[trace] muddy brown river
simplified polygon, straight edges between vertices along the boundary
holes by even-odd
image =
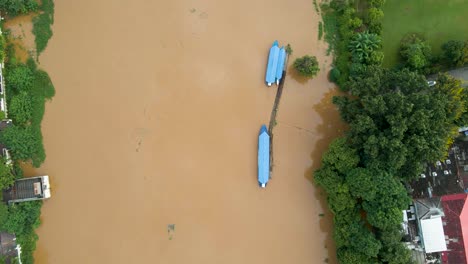
[[[27,173],[45,173],[51,176],[53,197],[44,203],[36,259],[39,264],[150,263],[186,264],[253,263],[283,264],[336,263],[330,234],[331,216],[325,208],[324,198],[311,181],[312,171],[320,165],[320,157],[330,141],[342,132],[343,125],[330,101],[335,92],[326,77],[331,59],[325,55],[326,44],[318,40],[317,24],[320,18],[310,0],[209,1],[205,0],[146,1],[101,0],[56,0],[54,36],[40,58],[41,66],[49,72],[57,90],[56,96],[47,106],[43,129],[47,160],[41,168]],[[283,45],[290,43],[294,49],[289,65],[295,57],[310,54],[318,57],[322,70],[318,77],[308,81],[297,78],[289,68],[279,109],[278,123],[274,130],[274,172],[266,190],[257,186],[257,137],[260,126],[268,123],[276,92],[276,86],[268,88],[263,83],[269,46],[275,38]]]

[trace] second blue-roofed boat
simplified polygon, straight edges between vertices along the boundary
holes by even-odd
[[[278,41],[275,40],[272,45],[270,49],[267,67],[265,80],[268,86],[271,86],[271,84],[275,83],[276,79],[276,71],[278,64],[279,55],[280,51],[278,45]]]
[[[258,152],[258,182],[261,188],[265,188],[269,180],[270,164],[270,137],[267,130],[266,126],[262,125],[259,133]]]
[[[286,51],[285,51],[284,47],[281,47],[279,54],[278,63],[276,71],[276,82],[278,86],[279,84],[283,74],[284,67],[286,55]]]

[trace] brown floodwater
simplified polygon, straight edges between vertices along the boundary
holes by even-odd
[[[52,179],[53,197],[44,203],[36,259],[39,264],[128,263],[270,263],[335,263],[334,248],[330,235],[331,217],[324,204],[324,197],[311,181],[312,171],[320,165],[320,159],[329,142],[342,132],[343,126],[330,100],[336,92],[326,77],[331,59],[325,55],[326,45],[318,39],[317,27],[319,19],[311,0],[208,1],[204,0],[151,1],[93,0],[56,0],[54,34],[46,50],[40,57],[41,66],[49,72],[57,90],[56,96],[47,106],[43,127],[47,160],[41,168],[27,173],[48,173]],[[263,83],[268,49],[275,38],[282,44],[291,43],[294,52],[289,64],[297,56],[312,54],[318,57],[323,71],[311,81],[296,78],[289,69],[279,110],[278,123],[274,130],[274,169],[271,180],[266,190],[259,189],[256,178],[257,160],[257,136],[261,124],[268,124],[277,86],[268,88]],[[174,230],[168,230],[168,224],[174,224]]]

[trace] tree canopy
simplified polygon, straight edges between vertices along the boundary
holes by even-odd
[[[300,75],[311,78],[312,77],[316,76],[317,74],[320,70],[316,57],[314,56],[305,55],[305,56],[296,59],[293,64],[294,68],[298,71]]]
[[[350,124],[349,138],[352,145],[359,149],[361,160],[366,167],[385,170],[405,178],[410,178],[416,176],[417,172],[409,172],[408,168],[418,166],[418,162],[437,160],[444,156],[447,150],[447,143],[454,136],[453,132],[456,128],[455,122],[467,111],[462,96],[463,89],[460,82],[446,75],[439,76],[438,83],[435,87],[428,87],[424,76],[408,70],[394,71],[377,67],[369,66],[361,76],[352,78],[349,84],[350,93],[356,98],[343,97],[334,97],[334,102],[338,105],[342,118]]]
[[[462,66],[468,63],[468,41],[466,41],[450,40],[442,45],[442,47],[444,54],[445,59],[449,62],[450,65],[455,66]]]

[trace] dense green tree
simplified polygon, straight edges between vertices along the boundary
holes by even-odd
[[[36,11],[38,8],[38,2],[34,0],[0,0],[0,10],[10,16],[14,16],[22,14],[25,14],[32,11]]]
[[[337,254],[339,260],[341,264],[375,264],[377,261],[375,259],[371,259],[367,256],[359,252],[354,251],[353,249],[345,248],[342,248],[338,249]]]
[[[368,66],[362,75],[351,79],[348,87],[351,93],[356,98],[344,97],[338,97],[333,100],[339,107],[342,118],[350,124],[351,130],[349,131],[350,141],[355,148],[359,149],[361,161],[366,167],[387,170],[398,176],[410,178],[418,174],[414,171],[409,174],[411,167],[419,168],[420,162],[441,159],[447,151],[447,143],[454,136],[451,128],[455,128],[455,122],[466,109],[461,102],[462,97],[452,95],[460,93],[460,86],[456,81],[448,77],[441,77],[440,84],[432,88],[428,86],[424,77],[408,70],[396,71]]]
[[[32,161],[32,163],[35,167],[39,167],[45,159],[45,153],[42,141],[42,137],[41,132],[39,127],[31,126],[21,127],[14,125],[9,127],[2,131],[0,135],[0,139],[5,145],[11,149],[13,157],[20,160],[27,161]]]
[[[329,149],[326,151],[322,157],[322,164],[325,166],[329,166],[339,173],[344,174],[348,173],[351,170],[359,163],[359,157],[356,150],[349,145],[345,137],[341,137],[336,139],[329,145]]]
[[[34,79],[34,74],[32,70],[24,64],[19,64],[8,68],[6,76],[5,76],[7,84],[14,92],[18,92],[22,91],[29,92],[32,86]]]
[[[11,116],[15,121],[15,123],[21,125],[25,125],[29,124],[30,121],[32,116],[33,110],[33,105],[31,96],[28,93],[24,92],[20,92],[20,93],[12,98],[9,107],[9,112]]]
[[[442,51],[443,49],[445,59],[449,62],[450,65],[455,66],[462,66],[468,63],[468,41],[463,42],[463,41],[454,40],[450,40],[442,45]]]
[[[375,181],[374,174],[371,170],[363,168],[355,168],[349,172],[346,176],[346,182],[350,188],[350,192],[352,196],[359,199],[360,198],[367,201],[371,201],[374,200],[380,186],[377,185],[378,181]]]
[[[402,39],[401,44],[400,50],[400,54],[407,66],[411,68],[416,70],[421,69],[429,65],[431,60],[431,49],[430,45],[425,42],[422,38],[415,34],[409,34]]]
[[[42,203],[40,202],[26,202],[24,203],[12,204],[9,209],[8,217],[2,228],[8,231],[17,235],[27,234],[30,230],[27,229],[37,228],[40,224],[40,214]]]
[[[382,249],[380,250],[379,257],[383,262],[391,264],[402,264],[413,263],[411,259],[411,253],[407,249],[405,245],[401,242],[403,235],[400,224],[398,224],[392,228],[385,230],[380,230],[378,233],[379,240],[382,242]]]
[[[406,209],[412,201],[402,183],[386,172],[382,171],[379,171],[374,174],[374,179],[375,185],[379,187],[373,200],[367,200],[363,202],[363,208],[367,213],[367,221],[373,226],[382,229],[389,229],[401,223],[402,219],[402,210]]]
[[[294,68],[298,71],[300,75],[311,78],[312,77],[316,76],[317,74],[320,70],[316,57],[314,56],[305,55],[305,56],[296,59],[293,64]]]

